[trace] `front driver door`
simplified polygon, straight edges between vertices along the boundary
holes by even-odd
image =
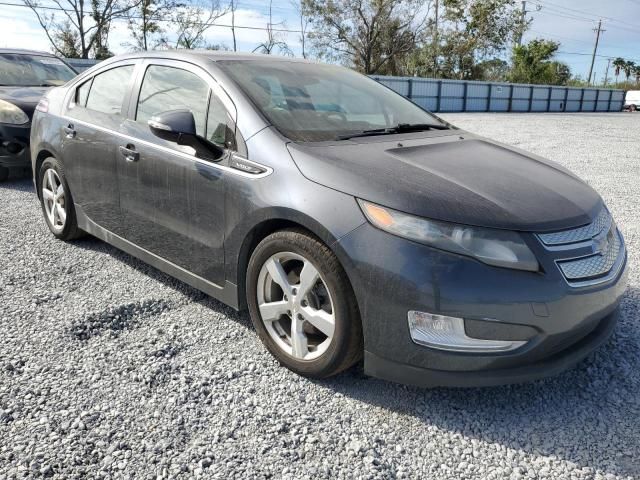
[[[118,166],[118,174],[120,189],[120,203],[125,225],[126,238],[141,247],[210,282],[224,287],[225,171],[219,167],[227,161],[222,157],[218,163],[197,158],[193,149],[162,140],[151,133],[147,123],[150,117],[162,112],[177,109],[190,109],[194,115],[198,134],[203,136],[220,129],[213,125],[207,126],[208,109],[222,106],[211,89],[217,86],[207,73],[192,65],[177,61],[152,60],[142,67],[135,91],[140,93],[132,100],[129,118],[124,124],[124,134]]]

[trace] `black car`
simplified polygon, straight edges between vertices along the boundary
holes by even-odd
[[[264,345],[283,365],[303,375],[320,378],[336,374],[364,358],[365,373],[383,378],[422,385],[487,385],[525,381],[556,373],[578,362],[608,338],[616,324],[619,301],[626,288],[626,253],[623,237],[598,193],[556,163],[457,129],[371,79],[344,68],[288,58],[209,52],[154,52],[120,56],[104,62],[44,96],[32,121],[31,148],[35,184],[49,230],[66,241],[88,232],[238,309],[247,309]]]
[[[29,153],[30,122],[36,105],[47,89],[56,86],[60,86],[77,75],[76,71],[57,56],[42,52],[16,49],[0,49],[0,181],[6,180],[10,168],[29,168],[31,164]]]

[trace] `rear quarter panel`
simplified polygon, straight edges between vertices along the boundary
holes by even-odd
[[[63,108],[63,103],[67,89],[63,87],[51,89],[44,97],[48,102],[48,112],[35,111],[32,121],[32,126],[30,136],[30,143],[32,167],[34,174],[34,183],[37,176],[37,168],[44,159],[49,156],[53,156],[61,161],[62,129],[63,120],[60,116]]]

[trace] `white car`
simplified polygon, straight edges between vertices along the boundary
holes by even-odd
[[[636,111],[640,109],[640,90],[631,90],[627,91],[624,103],[623,110]]]

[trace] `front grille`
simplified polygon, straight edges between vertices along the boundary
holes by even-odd
[[[612,217],[605,207],[591,224],[573,229],[549,233],[542,233],[537,235],[545,247],[556,257],[555,262],[566,280],[571,284],[577,286],[605,281],[619,270],[624,255],[624,243]]]
[[[574,243],[589,240],[596,236],[602,232],[607,230],[611,227],[612,217],[605,207],[595,220],[591,224],[574,229],[557,232],[538,234],[538,236],[545,245],[553,246]]]
[[[605,275],[609,273],[613,267],[621,252],[621,242],[620,237],[614,226],[607,237],[610,237],[607,247],[600,253],[577,259],[557,262],[564,276],[570,281],[594,279]]]

